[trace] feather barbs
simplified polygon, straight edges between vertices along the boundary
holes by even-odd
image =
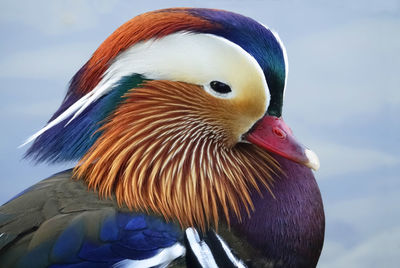
[[[204,229],[212,225],[217,226],[221,217],[229,223],[229,217],[234,215],[240,219],[243,209],[248,212],[253,208],[250,196],[251,189],[262,187],[270,188],[272,183],[271,174],[280,168],[268,153],[251,144],[239,144],[229,147],[229,131],[221,125],[220,116],[210,113],[209,107],[221,107],[220,100],[212,97],[198,86],[180,82],[160,81],[147,81],[139,88],[131,90],[124,96],[125,100],[101,129],[103,133],[74,170],[76,177],[85,179],[90,187],[96,189],[103,196],[112,196],[114,192],[118,203],[132,209],[151,211],[162,215],[168,220],[177,220],[183,227],[194,226]]]
[[[92,90],[100,81],[103,75],[109,66],[110,62],[120,53],[135,44],[141,41],[145,41],[154,38],[161,38],[176,32],[183,31],[190,31],[203,30],[209,28],[214,28],[218,26],[198,16],[192,15],[183,8],[181,9],[167,9],[145,13],[135,17],[121,26],[108,37],[99,47],[94,53],[92,57],[87,64],[87,71],[79,82],[79,90],[83,95]]]

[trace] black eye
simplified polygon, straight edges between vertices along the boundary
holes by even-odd
[[[227,84],[217,81],[213,81],[211,82],[210,83],[210,87],[217,92],[222,94],[226,94],[233,91],[231,89]]]

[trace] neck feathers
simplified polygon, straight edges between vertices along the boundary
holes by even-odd
[[[233,211],[238,218],[243,209],[249,213],[253,206],[249,191],[255,188],[259,192],[259,184],[270,189],[271,182],[271,174],[278,170],[277,162],[266,152],[250,144],[238,144],[231,148],[224,146],[225,134],[210,118],[204,107],[208,107],[206,94],[200,87],[179,82],[157,81],[148,81],[140,87],[127,92],[124,97],[125,101],[116,110],[109,121],[100,128],[102,134],[81,161],[75,169],[75,176],[84,178],[90,187],[99,191],[100,195],[109,196],[115,193],[119,205],[127,205],[130,209],[149,210],[162,215],[169,220],[176,220],[183,226],[197,226],[204,229],[212,225],[218,226],[221,211],[229,223],[229,211]]]

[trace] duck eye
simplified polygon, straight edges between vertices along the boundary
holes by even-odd
[[[226,94],[232,92],[231,88],[227,84],[217,81],[211,81],[210,83],[210,87],[215,91],[218,93],[222,94]]]

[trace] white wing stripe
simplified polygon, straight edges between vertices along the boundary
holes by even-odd
[[[242,261],[237,259],[232,253],[230,249],[223,239],[217,234],[216,235],[220,242],[226,254],[233,264],[239,268],[246,268],[246,267]]]
[[[184,247],[181,243],[177,243],[172,246],[162,250],[156,255],[148,259],[140,260],[131,260],[129,259],[123,260],[113,265],[113,268],[146,268],[159,266],[162,267],[167,267],[169,263],[178,258],[184,256],[186,251]]]
[[[193,228],[187,228],[186,231],[186,236],[190,245],[190,246],[198,261],[203,268],[218,268],[211,251],[207,244],[203,241],[201,241],[196,230]]]

